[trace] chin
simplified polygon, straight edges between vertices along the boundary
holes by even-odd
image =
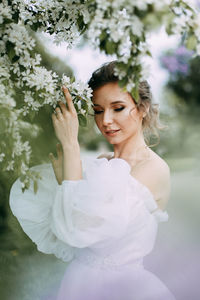
[[[105,137],[106,139],[109,143],[115,145],[113,144],[118,144],[122,142],[123,142],[123,140],[118,138],[119,137]]]

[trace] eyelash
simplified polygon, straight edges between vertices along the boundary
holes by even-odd
[[[122,111],[125,107],[121,107],[121,108],[114,109],[114,111],[118,112]],[[100,114],[104,111],[94,111],[94,114]]]

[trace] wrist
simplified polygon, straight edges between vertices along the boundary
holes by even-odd
[[[62,146],[63,152],[80,151],[80,147],[78,141],[79,140],[68,143],[63,143]]]

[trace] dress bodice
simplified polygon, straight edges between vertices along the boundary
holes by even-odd
[[[32,184],[29,189],[22,193],[19,179],[13,184],[10,195],[10,205],[13,213],[18,219],[25,233],[37,244],[38,250],[47,253],[52,253],[58,257],[65,261],[69,261],[82,251],[89,251],[95,255],[105,257],[112,253],[111,261],[115,263],[125,265],[140,260],[151,251],[154,245],[157,232],[157,228],[158,222],[167,221],[168,215],[166,211],[160,210],[152,194],[149,189],[133,177],[130,173],[131,167],[125,160],[118,158],[114,158],[108,161],[105,157],[98,159],[90,159],[82,161],[83,169],[83,179],[74,181],[72,180],[64,180],[61,186],[57,184],[52,168],[50,164],[41,165],[33,167],[34,170],[39,171],[42,178],[39,182],[38,187],[38,191],[35,195]]]

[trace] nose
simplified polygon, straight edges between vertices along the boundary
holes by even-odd
[[[113,114],[108,111],[105,111],[103,115],[103,125],[106,126],[110,124],[112,124],[113,120],[112,115]]]

